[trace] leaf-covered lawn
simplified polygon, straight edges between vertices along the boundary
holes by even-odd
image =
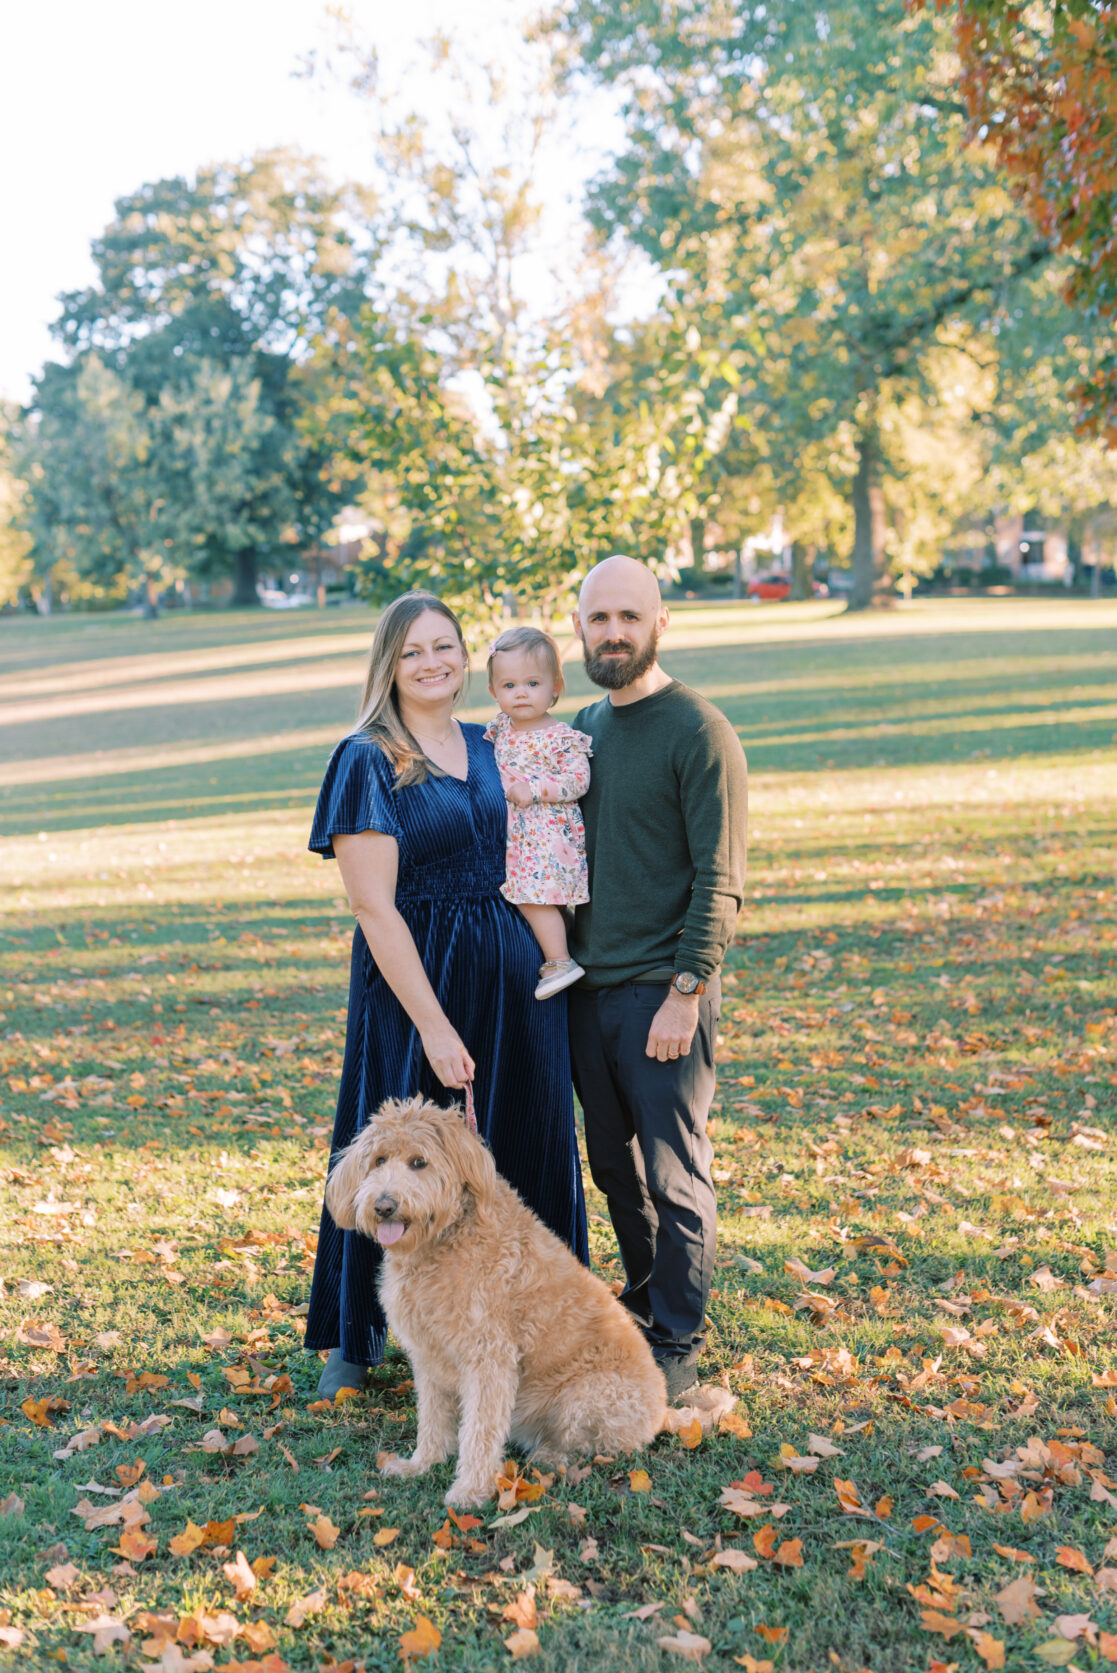
[[[737,1398],[714,1432],[664,1435],[648,1453],[543,1477],[519,1460],[484,1518],[449,1518],[440,1500],[450,1476],[380,1484],[376,1454],[409,1446],[415,1420],[407,1360],[393,1353],[363,1395],[323,1409],[301,1338],[343,1034],[349,919],[331,869],[305,855],[306,790],[276,810],[154,817],[122,802],[121,825],[73,824],[7,838],[0,859],[6,914],[0,988],[0,1114],[5,1173],[0,1442],[1,1640],[34,1667],[399,1668],[402,1656],[477,1671],[532,1654],[540,1668],[637,1670],[702,1659],[708,1667],[904,1670],[1107,1666],[1117,1659],[1117,1197],[1114,1174],[1117,1067],[1117,767],[1111,745],[1117,666],[1111,634],[1070,626],[932,639],[905,631],[766,640],[742,611],[742,643],[684,647],[667,666],[718,693],[744,732],[792,742],[759,746],[749,897],[726,985],[715,1145],[723,1229],[703,1377]],[[215,701],[178,720],[180,739],[236,738],[236,715]],[[603,1204],[591,1195],[593,1258],[608,1279],[620,1275]],[[209,763],[216,794],[241,795],[242,756]],[[804,764],[806,733],[830,730],[832,765]],[[1048,722],[965,730],[989,710]],[[957,734],[903,731],[965,709]],[[276,750],[267,770],[280,790],[287,756]],[[81,635],[51,640],[77,662]],[[46,755],[76,752],[52,733]],[[353,694],[339,687],[339,732]]]

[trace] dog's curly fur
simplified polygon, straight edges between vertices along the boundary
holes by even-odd
[[[529,1209],[496,1170],[490,1153],[455,1111],[416,1099],[387,1102],[333,1166],[326,1190],[326,1205],[338,1226],[397,1239],[386,1247],[380,1294],[389,1323],[412,1361],[418,1405],[418,1437],[414,1455],[386,1463],[385,1473],[414,1476],[458,1453],[457,1470],[445,1502],[463,1508],[489,1499],[509,1440],[548,1465],[587,1453],[621,1454],[648,1444],[661,1426],[666,1403],[665,1380],[635,1322],[613,1295]]]

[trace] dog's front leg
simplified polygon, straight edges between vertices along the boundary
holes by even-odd
[[[391,1458],[382,1467],[382,1474],[400,1476],[421,1474],[450,1457],[455,1450],[458,1427],[458,1406],[456,1394],[433,1377],[421,1362],[413,1360],[418,1416],[417,1440],[415,1451],[410,1458]]]
[[[461,1418],[458,1446],[458,1465],[454,1481],[445,1497],[446,1504],[460,1507],[478,1506],[489,1500],[495,1492],[495,1481],[509,1435],[519,1382],[519,1369],[516,1356],[496,1351],[472,1359],[463,1367],[461,1385]]]

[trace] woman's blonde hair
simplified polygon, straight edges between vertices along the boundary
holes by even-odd
[[[469,675],[469,660],[460,623],[453,610],[435,595],[424,591],[411,591],[394,600],[384,611],[377,624],[370,653],[367,674],[356,726],[378,743],[396,771],[396,789],[427,780],[432,765],[402,720],[396,695],[395,682],[401,653],[412,623],[429,610],[444,616],[452,627],[463,653],[466,683]]]
[[[555,701],[566,691],[558,646],[551,636],[539,629],[526,625],[522,625],[503,631],[492,646],[489,654],[487,668],[489,686],[492,690],[493,660],[497,654],[519,650],[535,654],[545,661],[555,688]]]

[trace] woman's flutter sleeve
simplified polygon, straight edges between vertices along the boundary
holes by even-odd
[[[309,849],[325,858],[335,858],[332,838],[371,830],[399,839],[400,827],[392,784],[394,772],[382,749],[372,740],[359,734],[342,739],[331,757],[319,795],[308,845]]]
[[[589,758],[592,753],[592,740],[588,735],[563,724],[547,736],[546,763],[544,770],[524,775],[536,801],[552,804],[574,802],[584,795],[590,784]]]

